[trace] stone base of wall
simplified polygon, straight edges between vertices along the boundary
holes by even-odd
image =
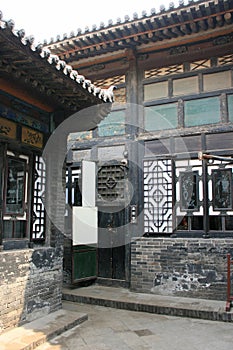
[[[70,238],[66,237],[64,239],[64,243],[63,270],[63,285],[67,287],[72,285],[72,241]]]
[[[227,266],[227,252],[233,256],[233,239],[192,239],[170,238],[153,238],[143,237],[132,241],[131,258],[131,291],[152,293],[160,295],[167,295],[200,298],[218,300],[226,300]]]
[[[62,258],[60,253],[53,248],[39,248],[37,249],[31,249],[8,251],[1,251],[0,256],[0,333],[6,330],[33,320],[61,308],[62,290]]]

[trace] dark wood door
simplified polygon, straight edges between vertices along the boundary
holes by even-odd
[[[121,280],[125,280],[126,275],[125,256],[125,251],[126,247],[125,242],[125,232],[124,228],[125,218],[125,209],[117,211],[117,208],[112,208],[112,212],[110,213],[99,210],[99,219],[98,242],[98,277],[104,278]]]
[[[97,196],[98,210],[98,277],[109,279],[126,281],[126,239],[127,231],[125,226],[126,222],[126,205],[128,197],[127,183],[128,173],[127,168],[120,163],[113,161],[99,167],[98,174]]]

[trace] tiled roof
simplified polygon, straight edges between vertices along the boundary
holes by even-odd
[[[50,49],[44,48],[41,44],[34,46],[34,38],[31,36],[25,36],[25,30],[16,30],[13,20],[4,21],[2,13],[0,10],[0,73],[2,78],[11,76],[19,82],[25,84],[42,96],[44,95],[53,100],[65,110],[74,111],[85,107],[103,102],[112,102],[113,98],[113,87],[110,87],[108,90],[99,88],[93,85],[92,82],[81,75],[67,63],[56,55],[51,53]]]
[[[187,36],[191,34],[196,34],[232,25],[233,21],[233,0],[219,0],[199,1],[189,0],[187,4],[182,0],[180,0],[177,7],[171,2],[167,10],[164,5],[160,7],[160,12],[156,13],[155,9],[152,9],[150,14],[143,12],[141,16],[134,12],[133,19],[126,15],[124,21],[118,20],[115,24],[110,20],[108,24],[101,23],[99,27],[93,25],[92,29],[86,28],[84,31],[78,30],[77,33],[72,32],[70,35],[64,34],[63,38],[57,37],[56,40],[52,40],[48,43],[43,43],[46,47],[50,48],[52,52],[56,52],[61,57],[65,56],[68,61],[76,58],[84,58],[108,52],[120,50],[129,47],[135,47],[152,42],[154,43],[175,38]]]

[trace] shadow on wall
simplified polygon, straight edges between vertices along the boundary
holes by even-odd
[[[31,249],[1,251],[0,256],[0,333],[11,328],[18,326],[44,316],[61,308],[62,290],[62,246],[58,247],[43,247]]]

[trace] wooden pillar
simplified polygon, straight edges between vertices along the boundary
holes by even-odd
[[[3,187],[4,175],[3,177],[4,171],[4,148],[0,143],[0,251],[2,250],[2,246],[3,230]]]
[[[46,197],[45,195],[46,210],[49,220],[47,220],[46,234],[46,238],[47,244],[58,249],[63,249],[63,244],[65,229],[64,221],[65,209],[65,175],[64,170],[66,154],[67,144],[67,134],[64,130],[64,133],[55,131],[48,141],[45,149],[43,155],[44,159],[46,163]]]
[[[138,192],[139,185],[139,170],[138,166],[139,162],[138,157],[138,144],[135,138],[138,132],[139,128],[139,117],[138,94],[138,74],[136,54],[133,50],[127,50],[127,56],[129,67],[127,73],[126,81],[127,87],[127,102],[129,106],[126,118],[126,133],[130,134],[130,141],[127,142],[126,147],[128,154],[128,179],[133,189],[133,196],[131,200],[130,204],[126,210],[126,214],[128,218],[129,225],[126,234],[128,237],[127,241],[130,242],[132,237],[136,236],[141,232],[137,222],[133,224],[130,219],[131,217],[131,211],[132,205],[136,206],[136,212],[139,208],[139,190]],[[130,282],[131,250],[131,246],[129,243],[126,247],[126,281]]]

